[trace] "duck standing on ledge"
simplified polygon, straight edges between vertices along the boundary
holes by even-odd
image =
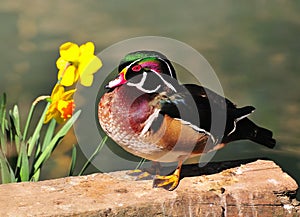
[[[125,150],[137,156],[156,162],[178,162],[177,168],[173,174],[167,176],[155,175],[153,186],[173,190],[178,186],[182,164],[186,159],[221,148],[226,144],[233,141],[247,139],[270,148],[274,147],[276,142],[272,137],[272,132],[258,126],[246,117],[256,109],[250,105],[238,109],[232,102],[204,87],[193,84],[180,85],[176,79],[175,69],[167,58],[159,52],[151,51],[136,51],[125,56],[118,67],[119,75],[105,86],[109,91],[103,95],[98,106],[98,117],[101,126],[106,133],[111,138]],[[212,113],[211,107],[217,110],[214,120],[218,120],[218,115],[224,116],[224,130],[218,133],[211,131]]]

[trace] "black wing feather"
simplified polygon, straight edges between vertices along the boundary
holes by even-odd
[[[181,88],[178,92],[171,95],[167,98],[161,101],[161,114],[168,115],[171,117],[182,119],[189,122],[194,125],[211,133],[211,124],[212,108],[216,111],[214,114],[214,120],[226,120],[225,128],[223,132],[218,132],[219,135],[212,135],[220,141],[227,143],[235,140],[248,139],[271,148],[275,145],[276,141],[272,137],[272,132],[266,129],[259,127],[247,118],[246,117],[256,109],[252,106],[247,106],[239,108],[229,100],[221,96],[207,88],[193,84],[186,84],[181,86]]]

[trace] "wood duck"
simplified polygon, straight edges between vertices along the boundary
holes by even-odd
[[[100,124],[106,134],[110,137],[125,150],[137,156],[156,162],[178,162],[177,168],[172,175],[156,175],[152,187],[160,187],[171,191],[175,189],[179,183],[182,164],[186,159],[221,148],[226,144],[233,141],[247,139],[270,148],[274,147],[276,142],[271,131],[260,127],[247,118],[256,108],[249,106],[238,108],[229,100],[204,87],[193,84],[180,84],[176,79],[175,70],[170,61],[163,54],[153,51],[137,51],[128,54],[122,59],[118,68],[119,75],[105,86],[109,91],[102,96],[98,105],[98,116]],[[225,114],[224,121],[225,125],[222,131],[211,129],[213,114],[215,122]],[[212,108],[217,111],[212,114]]]

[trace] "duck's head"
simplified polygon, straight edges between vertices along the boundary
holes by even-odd
[[[157,75],[160,79],[164,74],[176,80],[176,76],[174,68],[169,60],[162,54],[158,52],[154,51],[137,51],[128,54],[122,59],[119,65],[118,69],[119,73],[117,77],[106,85],[106,88],[112,89],[121,85],[126,84],[130,86],[135,86],[139,83],[142,87],[146,79],[148,74]]]

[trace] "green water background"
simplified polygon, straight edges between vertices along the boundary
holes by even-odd
[[[125,1],[57,0],[48,1],[34,0],[0,0],[0,92],[6,92],[10,105],[17,103],[21,109],[21,113],[24,118],[34,98],[43,94],[49,94],[56,81],[56,72],[55,61],[58,56],[58,46],[66,41],[72,41],[80,44],[90,40],[96,44],[97,52],[119,41],[138,36],[153,35],[173,38],[186,43],[196,49],[207,59],[214,69],[223,87],[225,95],[240,106],[247,105],[254,105],[257,109],[251,116],[252,120],[272,130],[278,143],[274,150],[269,150],[247,141],[233,143],[216,154],[215,159],[222,159],[226,160],[256,157],[266,157],[273,160],[300,183],[300,121],[299,117],[300,109],[300,2],[296,1],[265,1],[261,0],[245,1],[203,1],[195,0],[187,1],[171,0],[161,1],[157,0],[147,1],[129,0]],[[54,160],[49,161],[43,174],[44,178],[65,176],[69,161],[70,146],[65,145],[55,155]]]

